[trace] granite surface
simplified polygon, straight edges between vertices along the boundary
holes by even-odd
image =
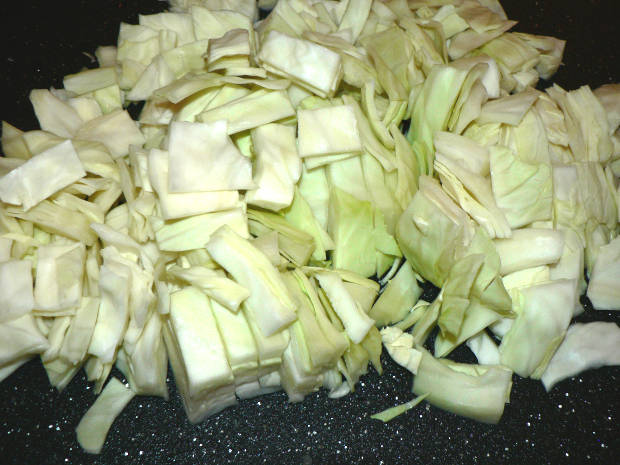
[[[199,463],[230,464],[278,463],[287,464],[371,463],[376,464],[528,463],[547,464],[589,463],[604,464],[618,463],[620,448],[620,366],[590,371],[560,383],[547,394],[540,382],[515,376],[510,403],[498,425],[485,425],[441,411],[424,403],[386,425],[368,417],[373,413],[411,399],[411,376],[384,357],[385,374],[380,377],[371,369],[354,394],[339,400],[328,399],[324,391],[308,396],[303,403],[289,404],[282,392],[243,402],[195,426],[188,423],[171,378],[169,384],[171,401],[142,397],[135,398],[113,424],[101,456],[90,456],[81,451],[75,439],[74,428],[96,397],[80,372],[62,394],[51,388],[39,360],[31,361],[0,384],[0,464],[195,464]],[[27,98],[30,88],[60,87],[63,76],[93,65],[92,54],[97,46],[114,44],[120,20],[135,23],[138,13],[160,12],[167,4],[156,0],[67,0],[63,2],[33,1],[12,2],[0,18],[2,37],[0,45],[0,117],[25,130],[38,127]],[[588,82],[593,87],[620,79],[618,47],[618,5],[616,1],[505,0],[503,4],[510,18],[518,20],[517,31],[554,35],[568,40],[564,64],[553,80],[569,90]],[[598,312],[589,308],[577,321],[620,321],[619,312]],[[454,354],[458,361],[474,361],[465,348]]]

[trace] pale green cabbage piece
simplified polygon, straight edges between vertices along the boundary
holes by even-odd
[[[0,296],[0,322],[7,322],[23,316],[29,314],[34,307],[35,303],[33,293],[32,261],[28,260],[10,260],[0,263],[0,288],[3,290]]]
[[[220,120],[227,120],[227,130],[227,134],[234,134],[266,124],[282,120],[295,115],[295,109],[293,108],[287,93],[283,90],[272,90],[260,89],[249,94],[219,106],[211,107],[198,115],[197,119],[205,123],[214,123]]]
[[[89,297],[85,296],[82,299],[79,307],[74,316],[63,340],[62,346],[58,354],[60,358],[74,365],[78,365],[85,358],[95,326],[100,304],[100,299],[96,297]]]
[[[231,274],[236,281],[250,291],[250,296],[246,299],[245,304],[255,315],[256,321],[263,334],[268,337],[292,323],[296,317],[295,312],[296,306],[284,284],[279,273],[264,255],[259,251],[247,240],[237,234],[229,226],[223,226],[214,233],[205,247],[212,258]]]
[[[611,156],[613,149],[613,143],[610,137],[611,133],[605,110],[588,85],[568,92],[556,85],[547,89],[547,93],[563,111],[566,125],[569,145],[574,156],[577,161],[590,161],[607,162]]]
[[[405,261],[396,275],[388,281],[383,291],[372,307],[368,315],[375,320],[376,325],[380,327],[396,323],[402,320],[409,312],[417,302],[422,293],[422,288],[418,285],[415,274],[409,262]]]
[[[340,55],[322,46],[272,30],[266,36],[256,57],[259,64],[268,71],[278,75],[293,79],[299,85],[322,97],[333,95],[339,84],[342,74],[342,65]]]
[[[420,144],[423,155],[419,155],[420,173],[425,174],[432,174],[434,152],[433,137],[436,132],[446,130],[455,105],[459,99],[464,100],[465,96],[458,95],[470,72],[481,73],[480,80],[489,96],[496,96],[499,92],[497,81],[497,69],[490,66],[488,58],[480,57],[474,57],[453,62],[447,65],[439,65],[433,68],[425,81],[413,108],[411,126],[407,135],[408,140],[412,143],[416,142]],[[486,63],[487,67],[483,73],[475,67]]]
[[[241,305],[250,295],[249,291],[244,287],[227,277],[223,273],[201,266],[192,266],[185,268],[174,265],[166,269],[167,274],[188,283],[201,290],[215,302],[232,312],[237,313]]]
[[[375,246],[373,212],[372,204],[367,201],[362,201],[332,185],[330,192],[330,202],[328,232],[334,241],[335,248],[331,255],[332,262],[335,268],[355,271],[361,275],[367,277],[374,275],[376,270]]]
[[[564,237],[562,232],[551,229],[526,228],[513,231],[512,237],[507,239],[496,239],[494,242],[501,261],[501,274],[504,275],[517,271],[542,265],[555,264],[562,256],[564,245]]]
[[[327,178],[326,172],[324,168],[318,168],[310,170],[304,164],[302,167],[302,174],[298,186],[300,192],[306,200],[319,224],[326,231],[328,227],[329,193],[329,184]]]
[[[133,391],[120,382],[117,378],[112,378],[90,408],[82,418],[76,429],[77,439],[83,449],[92,454],[99,454],[102,449],[109,429],[116,418],[135,395]]]
[[[467,306],[464,311],[457,335],[448,334],[444,337],[442,333],[438,334],[435,340],[434,351],[436,357],[444,357],[457,347],[496,322],[501,319],[501,315],[488,306],[483,304],[477,298],[470,298]]]
[[[196,40],[191,15],[183,13],[164,12],[155,14],[146,15],[140,14],[138,18],[140,26],[145,26],[153,29],[157,31],[163,31],[167,33],[172,32],[176,37],[176,44],[180,46],[192,42]]]
[[[175,74],[169,66],[163,56],[157,55],[144,70],[134,84],[131,89],[126,95],[127,99],[133,101],[138,101],[150,99],[155,91],[172,83],[175,79]]]
[[[193,287],[187,287],[171,294],[170,323],[175,335],[187,375],[190,397],[198,397],[207,392],[232,382],[232,372],[227,359],[225,349],[218,330],[208,298],[200,291]],[[210,367],[206,371],[204,367]]]
[[[168,358],[162,335],[162,328],[163,322],[161,316],[156,312],[151,312],[136,343],[130,348],[126,343],[119,352],[117,360],[117,367],[123,357],[127,367],[123,370],[133,391],[140,395],[160,396],[167,400],[168,394],[166,380],[168,365]]]
[[[620,308],[620,237],[617,237],[608,244],[601,247],[591,272],[590,279],[588,286],[587,295],[591,301],[594,308],[600,310],[614,310]]]
[[[44,89],[35,89],[30,92],[30,99],[41,129],[62,137],[70,138],[75,136],[84,123],[77,112],[69,104],[65,102],[48,90]]]
[[[522,160],[511,149],[499,146],[490,147],[490,162],[491,180],[493,192],[497,206],[502,210],[509,224],[513,229],[527,225],[535,221],[542,221],[551,219],[552,211],[553,191],[551,166],[546,163],[542,162],[535,163]]]
[[[4,202],[15,205],[22,205],[27,210],[64,188],[84,177],[86,173],[71,141],[67,140],[38,154],[0,178],[0,198]]]
[[[129,316],[129,305],[132,281],[132,269],[122,259],[117,251],[108,249],[109,253],[99,271],[99,290],[101,298],[97,320],[90,343],[88,352],[96,357],[103,363],[113,363],[116,351],[121,342],[128,324]]]
[[[338,105],[321,108],[311,109],[301,109],[297,111],[299,137],[298,144],[300,158],[324,155],[332,155],[346,153],[361,153],[362,147],[356,116],[352,105]]]
[[[69,245],[52,245],[42,246],[37,249],[37,261],[36,278],[34,292],[36,310],[55,311],[64,310],[70,308],[79,307],[82,296],[82,287],[86,253],[84,243],[74,243]]]
[[[428,397],[428,393],[423,395],[419,396],[412,400],[397,406],[390,408],[378,413],[371,415],[371,418],[383,421],[384,423],[390,421],[396,417],[415,407]]]
[[[415,271],[437,286],[442,286],[458,254],[470,243],[475,231],[474,225],[464,211],[459,208],[443,191],[437,181],[429,177],[420,176],[420,188],[399,220],[396,231],[396,238],[403,253]],[[418,246],[422,243],[427,244],[423,248]]]
[[[413,392],[418,395],[428,394],[427,401],[433,405],[454,413],[486,423],[498,424],[503,412],[505,403],[509,402],[510,391],[512,384],[512,371],[500,365],[483,366],[479,365],[461,365],[446,360],[442,361],[436,359],[424,350],[421,360],[413,385]]]
[[[165,51],[161,55],[169,68],[177,79],[190,72],[195,71],[201,71],[204,67],[204,60],[203,56],[206,52],[208,47],[208,40],[199,40]]]
[[[247,221],[247,217],[241,207],[228,210],[206,213],[200,215],[192,216],[171,222],[163,223],[162,221],[160,225],[154,225],[155,235],[155,239],[160,250],[176,252],[203,248],[215,231],[222,226],[226,225],[242,237],[247,238],[249,237]]]
[[[108,149],[112,158],[117,159],[123,157],[129,153],[129,145],[135,145],[142,146],[146,140],[142,133],[127,111],[119,109],[103,115],[87,122],[79,129],[75,135],[77,139],[100,142]]]
[[[297,266],[302,266],[307,264],[315,249],[316,245],[311,234],[295,227],[291,224],[283,217],[274,213],[255,209],[248,209],[248,215],[250,230],[253,235],[257,236],[261,236],[272,231],[278,232],[277,243],[280,251],[285,258]]]
[[[221,305],[215,300],[211,300],[211,305],[218,329],[225,347],[228,360],[234,376],[235,384],[238,387],[244,384],[257,381],[258,371],[258,353],[255,341],[249,326],[244,316],[243,312],[234,313]]]
[[[500,357],[499,350],[497,345],[485,330],[484,330],[479,333],[469,338],[466,342],[466,344],[474,354],[481,365],[500,365]]]
[[[550,391],[559,381],[576,375],[586,370],[598,368],[603,366],[620,365],[620,328],[614,322],[593,322],[589,323],[574,323],[568,329],[565,337],[547,366],[541,378],[546,390]]]
[[[227,210],[239,205],[239,193],[235,190],[224,190],[208,192],[195,192],[171,193],[168,188],[168,173],[169,157],[168,152],[158,149],[151,149],[148,156],[148,171],[150,183],[157,194],[162,216],[164,220],[176,219],[221,210]]]
[[[174,193],[250,189],[254,187],[252,179],[252,169],[250,160],[242,155],[227,135],[227,120],[219,120],[211,123],[201,123],[173,122],[170,126],[168,148],[169,155],[168,178],[168,191]]]
[[[254,180],[259,188],[247,192],[245,197],[246,203],[277,211],[292,205],[294,195],[295,185],[301,174],[301,163],[297,150],[294,126],[286,126],[278,124],[269,124],[253,129],[251,133],[252,143],[256,156],[254,175]]]
[[[342,280],[337,273],[329,272],[320,272],[315,275],[320,284],[321,288],[326,294],[333,309],[342,323],[351,341],[356,344],[360,343],[366,336],[371,328],[374,324],[374,320],[367,316],[360,305],[351,295],[344,285]]]
[[[291,225],[313,236],[315,247],[311,257],[317,261],[324,261],[328,258],[326,254],[328,250],[333,250],[335,246],[334,242],[315,216],[309,204],[303,196],[298,188],[296,186],[293,201],[289,207],[283,211],[284,217]]]
[[[42,334],[36,323],[34,318],[30,312],[8,321],[4,321],[0,323],[0,367],[4,367],[15,362],[20,360],[24,357],[45,352],[50,346],[46,336]]]
[[[525,377],[540,378],[551,358],[564,337],[572,316],[576,290],[574,280],[562,279],[544,283],[521,289],[519,298],[515,305],[519,307],[516,318],[510,329],[503,338],[500,347],[501,363],[515,371],[519,375]]]
[[[117,83],[117,77],[116,70],[112,67],[101,67],[99,68],[85,70],[78,73],[65,76],[63,80],[63,85],[65,89],[77,95],[85,94],[93,91],[114,85]]]
[[[383,345],[385,346],[391,358],[397,363],[415,375],[418,371],[419,366],[424,353],[415,346],[415,340],[413,336],[395,326],[387,326],[380,331]]]
[[[519,93],[488,101],[481,109],[481,113],[477,120],[478,124],[495,123],[502,123],[514,126],[519,125],[525,115],[537,99],[540,93],[532,88],[529,88],[524,91]]]

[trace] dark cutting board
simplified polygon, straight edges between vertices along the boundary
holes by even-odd
[[[370,414],[411,399],[411,377],[384,357],[385,374],[380,378],[372,369],[362,380],[355,393],[339,400],[328,399],[324,391],[310,396],[302,403],[289,405],[283,392],[245,401],[194,427],[187,422],[173,382],[169,383],[172,400],[136,397],[114,422],[101,455],[92,457],[79,449],[73,429],[95,398],[81,372],[61,394],[50,387],[39,360],[30,362],[0,384],[0,464],[168,464],[227,463],[242,464],[413,463],[467,464],[471,463],[600,464],[619,464],[620,442],[620,366],[587,372],[557,385],[549,394],[538,381],[515,377],[511,400],[499,425],[486,425],[452,415],[424,404],[387,424],[369,419]],[[156,0],[67,0],[63,2],[32,0],[6,3],[1,17],[0,64],[0,117],[25,130],[38,128],[27,97],[31,88],[61,87],[62,76],[93,65],[90,56],[98,45],[114,45],[120,20],[137,23],[137,14],[162,11],[167,3]],[[568,40],[564,65],[553,80],[569,90],[588,82],[592,87],[620,80],[617,27],[620,10],[616,0],[565,1],[555,0],[512,0],[503,2],[509,17],[520,21],[515,30],[552,35]],[[620,321],[619,312],[596,312],[589,307],[578,321]],[[460,360],[473,361],[465,349],[457,353]]]

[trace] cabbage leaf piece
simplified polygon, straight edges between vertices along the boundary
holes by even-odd
[[[509,400],[510,392],[512,385],[512,371],[500,365],[492,365],[488,366],[459,364],[446,360],[435,359],[430,353],[424,351],[413,385],[413,392],[418,395],[429,394],[427,398],[428,402],[447,411],[486,423],[497,424],[503,414],[504,406]]]
[[[216,271],[203,266],[192,266],[185,268],[174,265],[166,270],[169,275],[182,280],[200,289],[212,299],[230,311],[236,313],[240,308],[241,303],[249,296],[249,291],[245,288],[227,277],[221,272]]]
[[[243,156],[227,135],[227,120],[219,120],[211,123],[173,122],[170,126],[168,148],[169,155],[168,180],[169,192],[174,193],[250,189],[254,187],[252,179],[252,169],[250,160]]]
[[[108,383],[93,405],[87,411],[76,428],[77,439],[83,449],[92,454],[99,454],[104,444],[109,429],[116,418],[135,395],[133,391],[120,382],[117,378],[112,378]]]
[[[505,239],[496,239],[494,242],[501,261],[501,274],[506,275],[521,270],[534,267],[556,263],[561,258],[564,247],[564,237],[562,232],[552,229],[530,228],[525,228],[514,230],[511,238]]]
[[[23,205],[25,211],[59,191],[87,175],[71,141],[67,140],[34,156],[25,163],[11,171],[0,179],[0,199],[8,204]]]
[[[601,247],[593,267],[588,287],[587,294],[595,309],[602,310],[615,310],[620,309],[620,237],[617,237],[608,244]]]
[[[396,363],[405,368],[413,374],[417,374],[420,363],[423,355],[422,351],[415,347],[415,340],[412,335],[395,326],[387,326],[380,331],[382,341],[390,356]]]
[[[339,54],[313,42],[295,38],[272,29],[263,41],[257,57],[258,63],[269,72],[292,79],[301,86],[322,97],[334,95],[342,76],[342,62]]]
[[[255,315],[257,323],[264,336],[270,336],[292,323],[296,317],[296,306],[278,272],[266,256],[253,246],[251,242],[238,235],[229,226],[223,226],[211,235],[209,242],[205,246],[211,257],[230,273],[236,281],[250,291],[250,295],[245,302],[245,306],[249,307]]]
[[[554,353],[563,339],[571,319],[574,305],[576,288],[574,280],[563,279],[540,284],[521,289],[519,300],[515,303],[517,316],[510,329],[503,338],[500,347],[501,361],[502,365],[509,367],[522,377],[540,378]]]
[[[157,194],[163,219],[168,220],[181,218],[216,211],[227,210],[236,206],[239,201],[239,193],[235,190],[225,190],[209,192],[194,192],[174,193],[170,192],[168,187],[169,169],[169,155],[167,151],[152,148],[148,156],[148,172],[150,183]]]
[[[110,152],[112,158],[117,159],[123,157],[129,153],[129,145],[135,145],[142,146],[145,142],[145,138],[137,124],[131,117],[127,111],[119,109],[103,115],[87,122],[79,129],[75,136],[78,139],[101,142]]]
[[[383,421],[385,423],[390,421],[396,417],[404,413],[418,405],[427,398],[429,393],[419,396],[414,399],[405,403],[387,409],[381,412],[371,415],[371,418]]]
[[[369,312],[369,316],[375,320],[377,326],[381,327],[396,323],[402,320],[409,312],[418,300],[422,293],[422,288],[417,284],[416,276],[410,264],[406,261],[401,267],[393,279],[389,280],[382,293],[376,301]]]
[[[278,124],[269,124],[253,129],[251,133],[252,143],[256,156],[256,161],[254,178],[258,188],[247,192],[245,197],[246,203],[277,211],[290,206],[293,201],[295,185],[301,174],[301,161],[296,148],[295,127]]]
[[[27,356],[45,352],[50,346],[50,344],[45,336],[41,332],[37,326],[35,319],[29,312],[24,315],[6,322],[0,323],[0,367],[5,367],[22,359]]]
[[[29,260],[11,260],[0,263],[0,287],[2,290],[0,297],[0,322],[6,322],[23,316],[29,313],[34,307],[32,268],[32,262]]]
[[[546,163],[531,163],[520,159],[511,149],[499,146],[490,147],[490,164],[492,188],[497,205],[504,213],[509,224],[514,229],[524,226],[536,221],[551,220],[552,211],[553,192],[551,167]]]
[[[620,365],[620,328],[614,322],[592,322],[590,323],[575,323],[568,328],[564,339],[551,359],[541,378],[546,390],[550,391],[554,385],[562,380],[576,375],[586,370],[598,368],[603,366]]]
[[[298,143],[300,158],[324,155],[332,155],[346,153],[359,153],[363,149],[354,108],[350,105],[337,105],[322,108],[306,109],[299,109],[297,113],[299,137]]]
[[[86,256],[86,250],[83,243],[75,243],[67,245],[50,245],[38,247],[38,258],[36,276],[36,282],[34,292],[36,310],[57,311],[79,306],[82,295],[83,274]]]
[[[366,315],[360,305],[350,294],[339,275],[333,272],[320,272],[315,275],[320,284],[321,288],[325,292],[334,311],[343,324],[348,336],[354,344],[359,344],[366,336],[371,328],[374,324],[374,320]]]

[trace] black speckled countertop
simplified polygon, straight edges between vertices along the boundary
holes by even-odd
[[[80,373],[61,394],[51,388],[39,360],[31,361],[0,384],[0,463],[5,464],[226,464],[266,463],[289,464],[370,463],[377,464],[415,463],[466,464],[472,463],[617,464],[620,451],[620,367],[610,367],[588,372],[560,383],[548,394],[540,382],[514,377],[511,401],[498,425],[485,425],[453,415],[424,404],[387,424],[369,419],[370,414],[411,399],[411,377],[384,357],[385,374],[380,378],[373,370],[362,379],[355,393],[341,400],[328,399],[324,391],[307,397],[303,403],[289,405],[283,392],[243,402],[196,426],[188,424],[173,383],[169,382],[171,401],[137,396],[114,422],[101,455],[91,456],[81,451],[75,439],[74,428],[94,400],[93,390]],[[62,77],[92,64],[90,55],[98,45],[114,45],[120,20],[136,23],[138,14],[161,11],[167,4],[157,0],[67,0],[63,2],[31,0],[7,3],[1,16],[0,67],[0,117],[25,130],[37,127],[27,96],[30,89],[61,85]],[[521,21],[514,30],[552,35],[568,40],[564,65],[553,80],[569,90],[588,82],[592,87],[620,80],[620,61],[617,32],[620,9],[616,0],[507,0],[502,2],[510,18]],[[589,308],[577,321],[620,321],[619,312],[597,312]],[[464,348],[455,355],[465,362],[473,360]]]

